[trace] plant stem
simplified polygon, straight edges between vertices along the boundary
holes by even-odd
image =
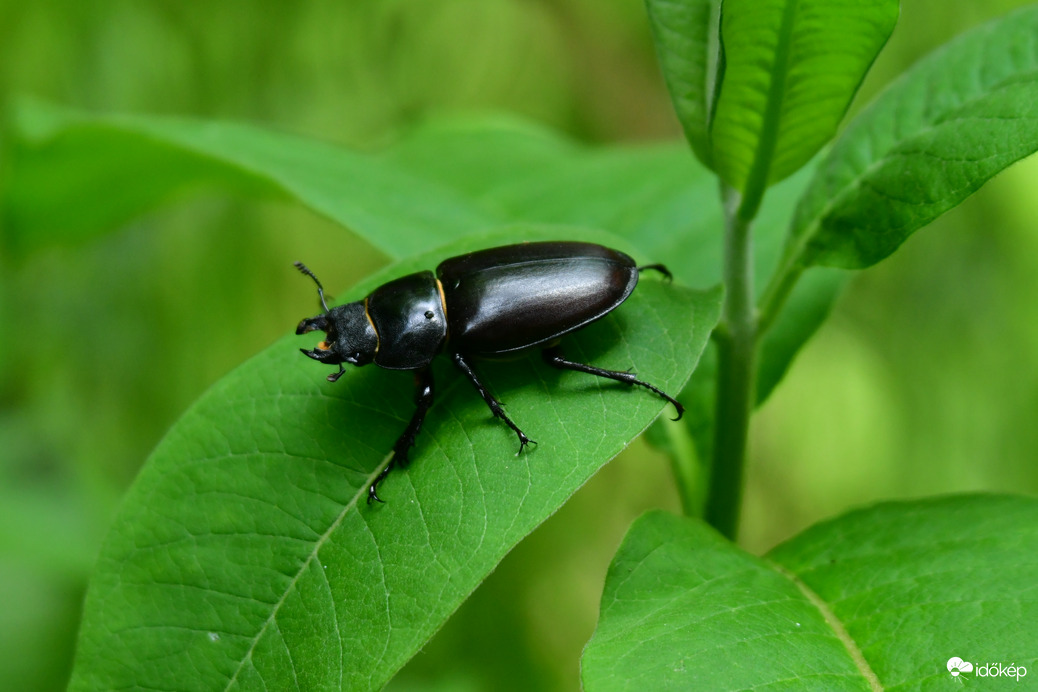
[[[705,520],[731,540],[735,540],[738,528],[750,417],[753,409],[755,390],[757,338],[757,319],[754,305],[751,218],[744,218],[739,212],[742,201],[738,192],[725,184],[722,188],[726,220],[723,277],[726,290],[721,327],[717,332],[718,366],[713,454]]]

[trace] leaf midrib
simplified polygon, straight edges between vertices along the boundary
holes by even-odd
[[[261,638],[274,622],[279,611],[289,596],[295,589],[296,585],[318,554],[321,548],[336,529],[340,526],[347,515],[357,504],[360,498],[364,496],[366,490],[375,480],[381,472],[390,462],[393,456],[391,450],[367,477],[367,481],[359,487],[354,496],[345,504],[340,512],[315,542],[311,551],[302,562],[292,580],[285,588],[282,595],[272,608],[269,616],[260,627],[242,656],[238,666],[224,688],[224,692],[228,692],[235,684],[240,673],[251,658]]]
[[[775,50],[772,73],[774,77],[770,82],[766,99],[766,105],[756,155],[749,171],[743,193],[743,202],[739,213],[744,218],[752,218],[759,207],[774,160],[774,155],[778,142],[778,132],[785,100],[787,79],[790,71],[790,47],[799,0],[788,0],[783,9],[783,15]]]
[[[762,558],[770,567],[790,581],[819,612],[837,639],[844,645],[855,665],[873,692],[883,692],[884,688],[878,677],[869,664],[860,648],[836,615],[825,601],[795,574],[778,563]]]

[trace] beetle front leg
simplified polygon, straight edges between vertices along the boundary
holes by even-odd
[[[675,399],[660,389],[649,383],[637,379],[633,373],[629,372],[608,370],[567,360],[562,356],[558,347],[552,347],[542,350],[542,357],[548,364],[560,369],[567,369],[586,373],[633,385],[637,385],[648,389],[674,405],[678,415],[674,420],[679,420],[684,412],[684,407]]]
[[[425,417],[434,400],[434,393],[433,380],[430,368],[426,367],[415,372],[415,399],[416,409],[406,429],[394,444],[392,457],[387,465],[369,487],[367,501],[369,505],[372,500],[383,502],[378,496],[377,491],[378,486],[395,466],[404,467],[408,464],[408,451],[415,443]]]
[[[459,352],[452,353],[452,358],[457,367],[465,374],[475,387],[495,417],[502,419],[518,436],[520,443],[519,453],[529,444],[537,444],[527,436],[505,413],[501,405],[490,393],[477,376],[474,370],[465,358]]]

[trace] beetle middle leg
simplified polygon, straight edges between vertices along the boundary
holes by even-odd
[[[527,436],[505,413],[501,405],[492,395],[479,379],[474,370],[462,354],[456,352],[452,354],[452,358],[457,367],[465,374],[475,387],[493,414],[504,421],[518,436],[520,443],[519,453],[529,444],[537,444]]]
[[[631,372],[608,370],[585,364],[569,361],[563,357],[558,347],[550,347],[542,350],[542,357],[549,365],[561,369],[573,370],[590,374],[628,384],[641,386],[655,393],[673,405],[677,412],[677,416],[674,420],[679,420],[684,412],[684,407],[675,399],[660,389],[649,383],[640,380]]]
[[[434,400],[434,391],[433,380],[430,368],[426,367],[415,372],[415,399],[416,409],[407,427],[403,433],[397,440],[393,448],[393,454],[389,462],[369,487],[367,501],[369,505],[372,500],[383,502],[377,493],[377,488],[395,466],[404,467],[408,464],[408,451],[414,445],[425,417]]]

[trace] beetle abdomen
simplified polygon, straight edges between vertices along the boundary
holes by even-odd
[[[546,343],[600,318],[618,306],[630,295],[639,280],[635,262],[626,254],[594,244],[574,242],[542,242],[494,248],[443,261],[436,270],[445,294],[450,339],[455,350],[467,353],[489,355],[510,352]]]

